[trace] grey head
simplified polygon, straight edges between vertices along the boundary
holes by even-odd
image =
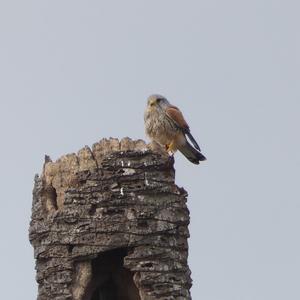
[[[156,108],[164,110],[165,109],[170,105],[169,101],[163,96],[158,94],[153,94],[148,97],[147,103],[148,107],[156,107]]]

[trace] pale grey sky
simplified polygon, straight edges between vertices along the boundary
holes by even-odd
[[[299,238],[300,218],[300,142],[299,138],[300,116],[300,17],[300,2],[289,0],[220,0],[194,1],[162,0],[92,1],[64,0],[9,1],[1,0],[0,5],[0,94],[1,174],[0,231],[2,239],[0,250],[2,265],[0,273],[1,299],[35,299],[37,290],[32,249],[28,241],[28,229],[31,211],[31,194],[34,174],[40,172],[45,152],[55,159],[62,154],[77,151],[86,144],[90,145],[104,137],[121,137],[144,138],[143,113],[147,96],[152,93],[161,93],[182,109],[208,160],[205,164],[194,166],[178,154],[176,158],[177,183],[189,191],[188,206],[191,212],[190,263],[193,281],[192,295],[194,300],[300,300],[300,243]]]

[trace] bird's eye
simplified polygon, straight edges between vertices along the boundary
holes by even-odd
[[[157,98],[157,103],[161,102],[162,100],[162,98]]]

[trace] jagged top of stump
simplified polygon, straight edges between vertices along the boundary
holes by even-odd
[[[167,154],[159,145],[151,143],[147,144],[142,140],[133,140],[127,137],[120,140],[115,138],[103,139],[96,143],[90,148],[88,145],[81,149],[76,153],[67,154],[62,156],[54,162],[46,154],[43,170],[41,176],[44,186],[54,187],[57,195],[57,202],[58,208],[62,208],[65,190],[76,182],[76,174],[81,171],[93,170],[101,168],[106,159],[114,159],[114,153],[116,157],[121,155],[137,155],[154,154],[167,163],[169,159]]]
[[[187,192],[175,184],[175,171],[173,167],[173,161],[162,147],[154,144],[147,145],[143,140],[134,141],[128,138],[120,140],[111,138],[101,140],[90,148],[86,146],[77,153],[65,155],[53,162],[46,156],[42,175],[36,176],[33,194],[32,218],[28,235],[33,246],[36,260],[37,278],[39,285],[38,300],[68,300],[98,299],[101,291],[101,300],[106,291],[111,292],[113,288],[116,294],[123,295],[125,285],[125,293],[137,296],[123,299],[135,299],[148,300],[152,299],[171,300],[191,299],[189,290],[191,286],[190,270],[187,263],[188,249],[188,236],[189,212],[186,204]]]

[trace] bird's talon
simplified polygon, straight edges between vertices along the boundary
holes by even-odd
[[[174,156],[174,152],[170,151],[168,151],[168,153],[169,157],[173,157]]]

